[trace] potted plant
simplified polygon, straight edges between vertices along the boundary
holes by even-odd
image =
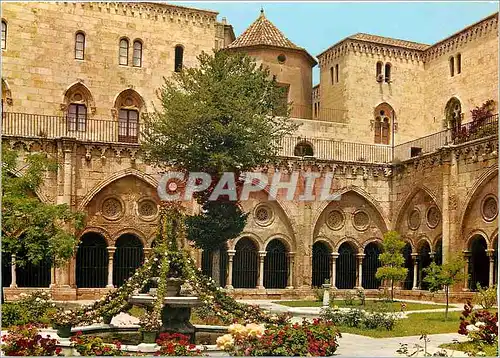
[[[157,335],[161,326],[161,322],[153,313],[149,311],[144,314],[140,319],[139,326],[140,324],[140,331],[142,335],[142,343],[155,343]]]
[[[57,333],[60,338],[69,338],[71,335],[71,328],[77,324],[77,317],[75,312],[71,310],[58,309],[51,317],[52,323],[53,328],[57,330]]]

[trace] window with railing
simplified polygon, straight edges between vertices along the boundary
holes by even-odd
[[[120,109],[119,114],[119,124],[118,131],[119,135],[118,142],[135,143],[138,141],[138,120],[139,116],[137,110],[124,109]]]
[[[68,123],[68,131],[86,131],[87,109],[84,104],[70,104],[68,108],[68,113],[67,117]]]

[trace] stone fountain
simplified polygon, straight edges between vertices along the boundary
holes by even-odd
[[[192,342],[194,342],[195,327],[190,323],[191,309],[202,305],[198,297],[192,296],[181,296],[181,287],[183,283],[183,279],[173,278],[167,278],[167,291],[164,300],[161,315],[162,325],[159,332],[179,333],[187,335],[191,337]],[[146,307],[153,307],[156,298],[156,287],[151,287],[147,293],[140,293],[133,295],[129,298],[128,302],[134,305]],[[158,278],[151,278],[153,285],[158,282]]]

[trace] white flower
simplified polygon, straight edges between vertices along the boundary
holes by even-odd
[[[38,296],[35,300],[36,302],[40,301],[40,298]]]
[[[234,344],[234,339],[231,334],[227,334],[220,337],[218,337],[216,341],[217,347],[224,349],[227,349],[233,346]]]
[[[469,332],[476,331],[480,331],[478,330],[480,329],[475,326],[471,324],[466,326],[466,330]]]
[[[481,321],[477,322],[476,322],[475,326],[478,327],[483,327],[487,325],[483,322],[479,322]]]

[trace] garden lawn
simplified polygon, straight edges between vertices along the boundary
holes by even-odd
[[[431,313],[414,313],[408,314],[408,318],[401,319],[397,320],[396,324],[393,330],[357,328],[344,326],[338,326],[341,333],[349,333],[362,335],[377,338],[398,337],[420,335],[424,333],[429,334],[452,333],[457,333],[459,328],[461,312],[449,312],[447,321],[444,321],[444,312],[433,312]]]
[[[474,349],[474,344],[471,342],[457,342],[455,343],[448,343],[439,345],[439,348],[449,349],[459,351],[465,352],[470,351]],[[493,357],[498,356],[498,347],[494,345],[484,345],[484,351],[487,357]]]
[[[331,301],[331,305],[335,305],[339,307],[348,308],[367,308],[365,309],[375,308],[379,305],[387,304],[388,303],[374,300],[365,300],[365,306],[361,306],[361,304],[359,300],[354,301],[354,305],[349,306],[345,304],[344,300],[334,300],[336,301]],[[310,300],[306,301],[274,301],[274,303],[290,307],[322,307],[322,302]],[[444,308],[447,306],[443,305],[420,303],[406,302],[406,311],[420,310],[431,309],[437,309]],[[390,303],[394,311],[401,311],[401,301],[395,301]]]

